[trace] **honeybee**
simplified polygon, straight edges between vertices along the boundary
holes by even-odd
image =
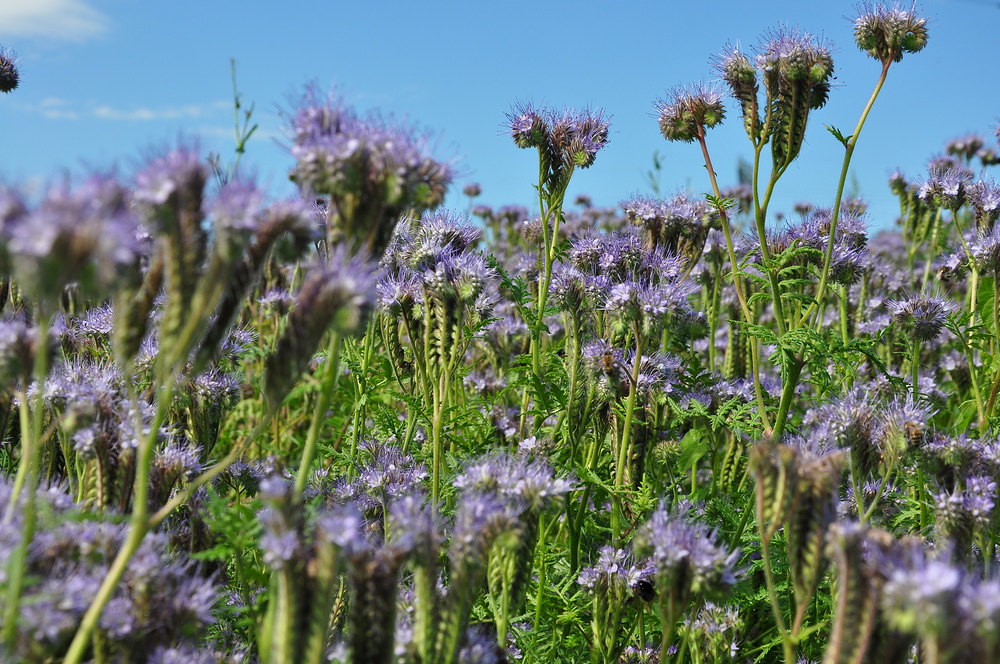
[[[921,447],[924,441],[924,432],[922,427],[914,421],[908,421],[903,424],[903,431],[909,445],[917,448]]]
[[[618,369],[618,363],[611,350],[605,351],[600,360],[600,366],[602,371],[607,374],[612,374]]]

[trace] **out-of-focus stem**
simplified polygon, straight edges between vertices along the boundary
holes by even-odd
[[[296,479],[295,488],[296,495],[301,495],[305,488],[309,473],[309,469],[315,456],[320,431],[325,420],[326,413],[329,408],[332,396],[337,384],[339,376],[340,351],[342,340],[341,332],[333,331],[330,336],[327,349],[327,357],[324,363],[324,371],[321,380],[320,392],[317,398],[302,454]]]

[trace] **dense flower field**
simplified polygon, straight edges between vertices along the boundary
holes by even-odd
[[[15,662],[477,664],[508,662],[824,662],[1000,662],[997,483],[1000,466],[1000,186],[984,172],[1000,161],[994,141],[973,135],[951,142],[919,178],[890,177],[901,210],[895,228],[871,234],[864,201],[844,194],[852,154],[888,74],[927,44],[926,19],[896,4],[861,8],[853,26],[856,44],[882,68],[878,83],[851,134],[829,128],[844,148],[844,167],[830,202],[801,206],[780,224],[769,211],[770,198],[830,94],[834,65],[829,45],[793,28],[775,29],[749,51],[727,45],[712,62],[719,83],[676,87],[654,105],[663,138],[697,145],[705,159],[707,195],[632,196],[611,210],[564,198],[576,169],[596,168],[610,128],[604,113],[514,105],[505,120],[515,147],[538,152],[537,211],[476,205],[480,185],[467,184],[468,214],[440,208],[455,175],[418,130],[390,118],[360,113],[311,87],[286,114],[298,200],[270,201],[256,184],[185,143],[157,152],[125,179],[108,173],[56,182],[34,199],[15,183],[0,187],[0,660]],[[708,130],[727,119],[727,104],[735,107],[755,156],[746,180],[725,188],[715,180]],[[16,90],[19,72],[12,51],[0,48],[0,91]]]

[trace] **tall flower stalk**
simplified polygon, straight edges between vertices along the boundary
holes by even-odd
[[[523,149],[536,148],[539,156],[539,175],[536,187],[539,203],[542,243],[539,249],[539,279],[530,326],[532,334],[531,349],[533,375],[538,385],[546,384],[542,369],[542,335],[553,266],[555,262],[560,226],[564,218],[563,208],[564,198],[574,171],[592,166],[598,152],[608,144],[609,123],[602,111],[575,111],[567,109],[561,112],[545,109],[537,109],[528,102],[515,106],[507,116],[507,127],[516,146]],[[538,416],[532,429],[537,431],[544,417]]]

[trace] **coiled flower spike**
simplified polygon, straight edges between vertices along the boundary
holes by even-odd
[[[854,36],[858,47],[872,57],[879,60],[886,66],[891,62],[899,62],[905,53],[916,53],[926,46],[928,37],[927,19],[916,15],[913,7],[907,10],[896,2],[889,4],[881,2],[875,2],[861,8],[854,22]]]

